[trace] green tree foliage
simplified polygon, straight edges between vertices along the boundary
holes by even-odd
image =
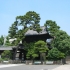
[[[24,43],[24,47],[25,45],[24,49],[27,53],[26,54],[27,59],[33,59],[34,61],[34,58],[38,57],[38,54],[35,48],[34,43],[33,41],[32,43],[26,44],[28,43]]]
[[[8,32],[9,32],[9,37],[12,38],[16,38],[16,36],[18,29],[18,23],[15,21],[11,26]]]
[[[41,65],[42,64],[44,63],[42,62],[46,60],[46,53],[48,50],[47,43],[41,40],[37,41],[35,44],[35,48],[38,53],[39,54],[40,54]]]
[[[47,20],[45,24],[45,25],[47,28],[47,29],[50,34],[50,35],[54,36],[54,39],[51,44],[52,48],[55,47],[56,48],[61,52],[65,54],[65,56],[70,55],[70,42],[69,44],[70,39],[69,35],[64,31],[60,30],[60,28],[56,23],[56,22],[51,20]],[[55,52],[55,54],[56,54],[56,53]],[[55,57],[54,56],[54,58],[55,58]],[[56,57],[56,59],[57,59],[57,58]]]
[[[44,25],[47,27],[48,32],[53,36],[55,36],[58,31],[60,28],[55,21],[49,20],[48,19]]]
[[[27,12],[24,16],[17,16],[16,18],[18,22],[20,26],[21,25],[25,28],[29,26],[26,26],[31,24],[34,25],[39,23],[40,21],[40,17],[38,13],[37,15],[37,13],[33,11],[31,11]],[[19,20],[20,21],[18,21],[18,20]]]
[[[38,13],[37,15],[37,13],[33,11],[31,11],[27,12],[24,16],[17,16],[16,18],[18,22],[18,24],[24,27],[24,29],[28,27],[31,29],[35,30],[39,32],[41,31],[39,21],[40,23],[40,17]]]
[[[3,45],[4,43],[4,37],[2,35],[0,38],[0,45]]]
[[[48,48],[45,42],[43,41],[38,41],[34,43],[28,43],[30,44],[25,43],[25,47],[23,48],[27,51],[27,55],[26,55],[28,59],[31,58],[33,59],[39,56],[40,53],[46,53],[48,50]]]
[[[24,35],[27,30],[30,29],[36,30],[38,32],[42,31],[41,30],[39,22],[40,22],[40,17],[38,13],[37,15],[37,13],[33,11],[31,11],[27,12],[25,15],[21,16],[17,16],[16,18],[16,21],[12,24],[9,30],[9,37],[13,38],[17,38],[17,41],[13,42],[17,44],[18,42],[19,44],[19,40],[20,41],[26,37]],[[21,30],[20,28],[19,30],[19,26],[22,26]]]
[[[12,55],[11,51],[7,50],[5,51],[1,54],[3,60],[4,59],[10,59]]]
[[[5,46],[9,47],[7,46],[12,46],[14,45],[9,42],[9,38],[10,37],[6,36],[6,41]]]
[[[48,48],[46,42],[42,41],[37,41],[35,44],[36,51],[43,53],[44,52],[48,51]]]
[[[27,59],[31,59],[34,60],[37,56],[38,58],[38,55],[36,51],[35,52],[35,48],[31,49],[28,49],[27,56],[26,54],[27,58]]]
[[[17,38],[18,39],[11,44],[16,45],[20,42],[18,41],[20,41],[24,39],[25,37],[25,35],[24,35],[27,30],[30,29],[36,30],[38,32],[42,31],[41,30],[39,22],[40,24],[40,18],[39,14],[33,11],[30,11],[25,14],[26,15],[21,16],[17,16],[15,21],[11,26],[9,30],[9,37],[13,38]],[[55,21],[49,20],[47,20],[44,25],[44,27],[45,25],[47,29],[45,30],[52,36],[54,36],[54,39],[51,44],[53,46],[51,47],[56,47],[58,50],[66,55],[68,55],[70,51],[70,44],[69,43],[70,39],[69,35],[65,32],[61,30],[60,29],[60,28]],[[37,53],[37,51],[42,53],[47,51],[48,50],[45,46],[47,45],[42,41],[40,41],[36,42],[34,45],[34,42],[31,46],[31,43],[26,45],[29,45],[25,48],[27,52],[27,56],[30,57],[32,57],[33,55],[34,58],[38,56],[36,53]],[[19,30],[19,26],[22,26],[21,30],[20,28]],[[0,42],[1,44],[1,40]]]
[[[68,55],[70,48],[70,42],[69,44],[70,39],[68,35],[65,31],[59,30],[56,34],[56,38],[53,40],[52,45],[58,49],[58,50],[62,52],[66,55]]]
[[[49,51],[47,56],[49,60],[55,60],[53,61],[59,60],[63,58],[65,58],[65,54],[60,52],[57,48],[53,48],[50,50]]]

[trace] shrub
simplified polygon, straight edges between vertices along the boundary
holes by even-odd
[[[7,60],[11,58],[12,55],[11,52],[12,51],[6,50],[1,54],[2,58],[3,59]]]

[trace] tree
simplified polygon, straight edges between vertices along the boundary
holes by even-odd
[[[68,55],[70,51],[69,52],[70,48],[70,43],[69,45],[70,38],[68,34],[64,31],[60,30],[60,28],[56,23],[55,21],[49,20],[47,22],[46,20],[45,26],[46,26],[48,31],[50,34],[50,35],[54,36],[54,39],[51,44],[52,47],[56,47],[59,51],[65,54],[66,57]],[[64,63],[65,63],[65,62],[64,61]]]
[[[26,13],[26,17],[27,15],[29,17],[28,21],[29,19],[29,23],[27,24],[31,24],[30,27],[31,28],[37,31],[38,28],[40,28],[40,23],[39,25],[40,19],[39,13],[38,15],[37,13],[33,11],[30,11]]]
[[[14,45],[18,44],[19,42],[25,38],[25,35],[24,35],[27,30],[30,29],[36,30],[38,32],[42,31],[41,30],[39,22],[40,22],[40,17],[38,13],[37,15],[37,13],[33,11],[31,11],[27,12],[25,15],[21,16],[17,16],[16,18],[16,21],[12,24],[9,30],[9,37],[13,38],[17,38],[17,41],[14,41],[13,44]],[[20,28],[19,30],[19,26],[22,26],[21,30]],[[16,43],[17,44],[15,44],[15,43]]]
[[[46,52],[48,49],[46,42],[45,42],[41,40],[39,42],[38,40],[35,44],[36,51],[41,52]]]
[[[44,25],[45,26],[46,26],[48,32],[53,36],[55,36],[58,31],[60,28],[55,21],[49,20],[48,19]]]
[[[29,29],[31,29],[37,31],[39,33],[41,30],[39,22],[40,22],[40,18],[39,14],[33,11],[30,11],[28,12],[24,15],[22,16],[18,16],[16,17],[16,21],[12,24],[9,30],[9,37],[13,38],[17,38],[17,40],[16,41],[12,41],[14,42],[11,44],[16,45],[25,38],[25,32]],[[61,30],[60,29],[60,28],[55,21],[49,20],[47,20],[44,25],[44,27],[45,25],[47,29],[46,30],[50,35],[54,37],[54,39],[51,44],[52,46],[58,49],[58,51],[62,52],[63,53],[67,56],[68,55],[70,51],[69,52],[70,48],[69,44],[70,45],[69,43],[70,39],[70,38],[67,33]],[[27,57],[33,57],[34,58],[38,56],[39,55],[35,54],[39,52],[40,53],[46,52],[48,50],[46,46],[46,43],[44,41],[40,41],[36,42],[34,45],[34,42],[31,46],[31,43],[26,45],[29,45],[25,48],[27,52]],[[20,29],[17,27],[22,26],[22,28]]]
[[[69,52],[70,48],[70,42],[69,44],[70,39],[68,35],[65,31],[60,30],[56,33],[56,37],[52,43],[53,46],[56,47],[56,48],[67,56]]]
[[[61,59],[65,57],[65,54],[61,52],[56,48],[51,48],[53,49],[49,50],[47,57],[48,57],[48,60],[52,60],[56,61]]]
[[[26,44],[28,43],[25,43],[25,47],[24,48],[27,52],[26,57],[27,55],[27,59],[33,58],[31,59],[33,60],[37,57],[39,57],[39,53],[41,57],[41,61],[44,60],[46,60],[46,56],[45,58],[46,53],[48,50],[47,44],[43,41],[37,41],[37,42]]]
[[[25,46],[24,49],[27,53],[27,55],[26,55],[28,59],[33,57],[31,56],[35,53],[34,42],[28,43],[25,42],[24,45]]]
[[[14,45],[10,43],[9,38],[10,37],[6,36],[6,39],[5,46],[9,47],[7,46],[12,46]]]
[[[37,15],[37,13],[33,11],[31,11],[27,12],[24,16],[17,16],[16,18],[18,22],[18,24],[24,27],[24,29],[28,27],[31,29],[35,30],[39,32],[41,31],[39,21],[40,23],[40,17],[38,13]]]
[[[3,45],[4,43],[4,39],[3,34],[0,38],[0,45]]]
[[[1,55],[3,60],[4,59],[8,59],[6,60],[11,59],[12,53],[8,50],[4,51]]]
[[[26,58],[28,59],[32,59],[34,61],[35,58],[39,56],[35,48],[34,43],[35,42],[32,42],[28,44],[25,42],[24,45],[25,46],[24,49],[26,52]]]
[[[65,54],[65,58],[63,60],[63,64],[67,63],[66,62],[66,56],[69,55],[70,55],[69,52],[70,54],[70,45],[69,40],[70,42],[70,37],[68,35],[65,31],[59,30],[56,34],[56,38],[53,40],[52,45],[54,47],[55,47],[60,51]]]
[[[40,55],[40,59],[42,64],[44,60],[45,62],[46,58],[46,56],[45,58],[46,54],[47,50],[48,52],[48,48],[46,42],[45,42],[41,40],[39,42],[38,40],[35,44],[35,48],[36,50]]]
[[[56,23],[56,22],[51,20],[47,20],[45,24],[46,28],[47,26],[48,32],[51,34],[49,35],[55,36],[55,38],[52,42],[51,44],[54,48],[55,47],[60,51],[66,54],[67,54],[67,53],[69,50],[70,47],[69,44],[70,46],[69,41],[70,39],[68,35],[65,31],[60,30],[60,28]],[[66,50],[66,48],[67,48],[67,49]]]
[[[34,47],[32,49],[28,49],[27,56],[26,54],[28,60],[30,58],[33,60],[37,57],[39,56],[36,51]]]
[[[16,20],[11,26],[8,32],[9,33],[9,37],[12,38],[16,38],[16,36],[18,29],[18,24]]]

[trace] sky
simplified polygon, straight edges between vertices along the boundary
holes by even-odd
[[[51,20],[56,21],[57,25],[59,25],[61,28],[61,30],[66,31],[70,36],[70,30],[69,32],[70,27],[70,23],[69,25],[70,21],[70,0],[0,0],[0,36],[3,35],[8,35],[9,28],[11,25],[15,20],[16,16],[25,15],[26,13],[26,12],[30,11],[34,11],[39,14],[40,14],[41,19],[40,22],[40,23],[42,27],[46,21],[47,20]]]

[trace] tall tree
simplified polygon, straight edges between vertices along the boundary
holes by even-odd
[[[45,62],[46,58],[46,53],[48,50],[48,48],[45,42],[43,41],[38,41],[34,43],[28,43],[30,44],[25,43],[25,47],[24,48],[27,52],[27,54],[26,55],[28,59],[32,58],[34,60],[37,56],[38,58],[40,54],[41,62],[44,60]]]
[[[11,26],[8,32],[9,33],[9,37],[12,38],[16,38],[16,36],[18,29],[18,24],[16,20]]]
[[[38,13],[37,15],[37,13],[33,11],[31,11],[27,12],[24,16],[17,16],[16,18],[19,24],[20,25],[24,27],[24,29],[28,27],[31,29],[33,29],[39,32],[40,30],[41,32],[39,21],[40,23],[40,17]]]
[[[9,38],[10,37],[6,36],[6,39],[5,46],[9,47],[7,46],[14,46],[12,45],[14,44],[10,43]]]
[[[52,42],[52,44],[51,42],[52,47],[56,47],[59,51],[65,54],[65,56],[69,55],[70,50],[69,52],[70,48],[70,42],[69,44],[70,39],[69,35],[64,31],[60,30],[60,28],[56,23],[55,21],[49,20],[47,21],[46,21],[45,25],[47,28],[49,33],[53,36],[55,36],[55,38]],[[64,62],[65,64],[65,61]]]
[[[20,42],[20,40],[24,39],[25,36],[24,35],[27,30],[30,29],[36,30],[38,32],[42,31],[41,30],[39,22],[40,22],[40,17],[38,13],[37,15],[37,13],[33,11],[31,11],[27,12],[25,15],[21,16],[17,16],[16,18],[16,21],[12,24],[9,30],[9,37],[13,38],[17,38],[17,41],[13,42],[16,43],[16,44]],[[22,28],[20,29],[17,27],[22,26]]]
[[[49,50],[47,57],[48,57],[48,60],[55,60],[53,61],[61,60],[59,59],[65,58],[65,54],[61,52],[56,48],[51,48],[53,49]]]
[[[53,36],[55,36],[58,31],[60,28],[55,21],[49,20],[48,19],[44,25],[46,26],[48,32]]]
[[[42,62],[46,60],[46,53],[48,50],[48,48],[46,42],[45,42],[41,40],[39,42],[38,40],[35,44],[35,48],[36,50],[40,55],[40,59],[42,64],[44,63]]]
[[[0,38],[0,45],[3,45],[4,43],[4,39],[3,34]]]
[[[24,45],[25,46],[24,49],[26,52],[26,58],[28,59],[32,59],[33,60],[37,57],[39,56],[38,53],[35,48],[34,43],[34,42],[29,43],[29,44],[25,42]]]
[[[58,32],[57,30],[56,37],[53,41],[52,44],[53,47],[55,47],[61,52],[65,54],[65,57],[62,62],[63,62],[64,65],[66,62],[66,56],[69,55],[70,55],[70,42],[69,44],[70,39],[68,35],[65,31],[59,30]]]
[[[57,48],[59,49],[57,50],[59,50],[65,54],[66,55],[68,55],[70,48],[70,42],[69,44],[70,39],[68,35],[65,31],[59,30],[56,35],[56,37],[53,42],[53,46]]]

